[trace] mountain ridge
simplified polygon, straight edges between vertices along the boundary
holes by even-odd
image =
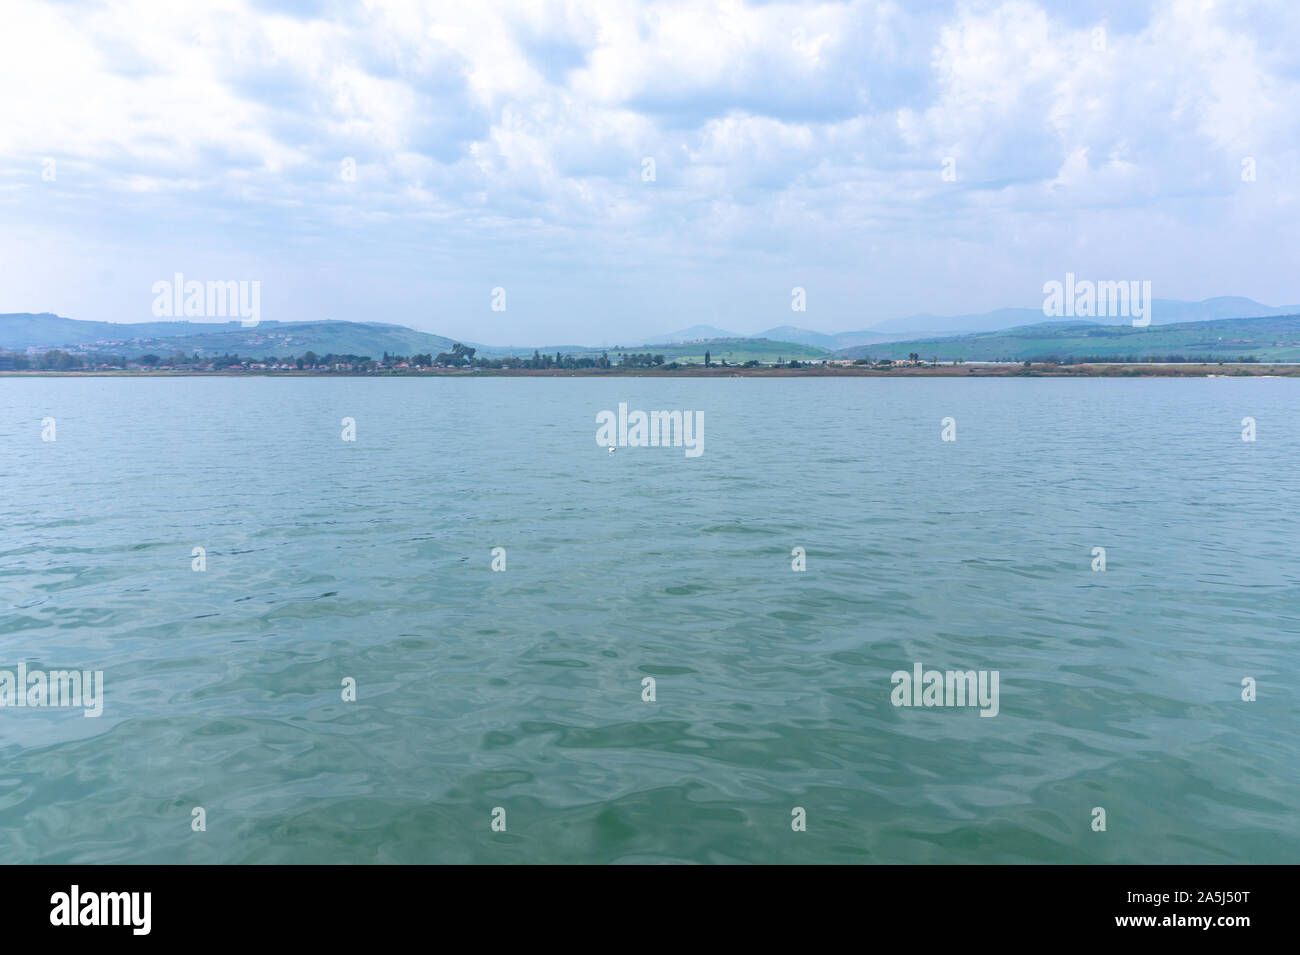
[[[923,339],[1000,330],[1050,321],[1040,308],[1005,307],[985,312],[945,316],[921,313],[880,321],[858,330],[830,333],[789,325],[776,326],[749,336],[740,336],[707,326],[696,326],[649,339],[651,344],[665,344],[710,338],[696,333],[687,338],[673,336],[709,330],[720,333],[711,337],[759,337],[811,345],[835,351],[856,346],[881,342]],[[1154,299],[1151,304],[1151,324],[1158,325],[1236,318],[1279,316],[1300,313],[1300,305],[1268,306],[1243,296],[1217,296],[1198,301]],[[1127,316],[1092,318],[1095,323],[1105,325],[1129,325],[1132,319]]]
[[[912,351],[940,348],[969,360],[993,360],[984,357],[1001,348],[1003,357],[1043,348],[1065,348],[1067,352],[1099,341],[1100,332],[1079,333],[1067,346],[1062,329],[1082,325],[1097,329],[1132,329],[1128,317],[1045,322],[1041,309],[1005,308],[975,315],[943,317],[919,314],[889,321],[858,331],[827,333],[791,325],[776,326],[754,335],[740,335],[709,325],[697,325],[629,346],[540,345],[498,346],[463,341],[487,358],[542,353],[588,354],[651,351],[682,359],[702,358],[706,350],[733,360],[773,360],[778,357],[817,358],[904,357]],[[456,340],[395,323],[325,319],[300,322],[264,321],[246,328],[237,320],[222,322],[160,321],[120,323],[74,319],[45,312],[0,314],[0,349],[15,351],[63,349],[102,354],[191,353],[207,356],[227,353],[254,356],[315,352],[359,355],[439,353],[449,351]],[[1203,326],[1227,320],[1266,319],[1300,315],[1300,305],[1271,307],[1240,296],[1222,296],[1195,302],[1154,299],[1151,326],[1131,331],[1152,333],[1176,326]],[[1177,335],[1144,339],[1144,347],[1191,347],[1196,337],[1185,330]],[[931,327],[905,334],[902,329],[908,323],[930,326],[988,326],[981,329]],[[1166,321],[1170,316],[1193,316],[1182,322]]]

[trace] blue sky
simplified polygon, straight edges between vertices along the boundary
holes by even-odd
[[[1101,280],[1149,280],[1158,299],[1246,295],[1273,306],[1300,301],[1300,3],[1284,2],[692,3],[124,2],[113,4],[6,2],[0,68],[0,311],[53,311],[75,319],[150,321],[153,283],[181,271],[189,280],[260,280],[262,320],[379,319],[482,343],[626,343],[700,322],[749,333],[785,323],[839,332],[914,313],[954,314],[1041,304],[1043,283],[1071,273]],[[793,287],[806,288],[807,312],[790,311]],[[490,309],[493,288],[506,289],[506,310]]]

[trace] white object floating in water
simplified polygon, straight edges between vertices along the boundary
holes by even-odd
[[[615,448],[616,447],[612,446],[608,448],[608,453],[612,454],[615,453]]]

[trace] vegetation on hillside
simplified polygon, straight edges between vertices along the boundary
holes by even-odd
[[[906,359],[910,353],[941,361],[1023,361],[1073,363],[1098,362],[1300,361],[1300,315],[1206,321],[1141,327],[1073,322],[1042,323],[987,333],[859,346],[836,353],[839,358]]]

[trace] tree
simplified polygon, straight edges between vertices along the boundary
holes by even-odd
[[[430,360],[440,365],[454,367],[464,367],[472,364],[476,350],[459,343],[454,343],[452,353],[439,353],[436,358]],[[538,361],[540,356],[535,350],[534,363]],[[416,358],[429,358],[425,356],[416,356]]]
[[[711,363],[711,358],[709,350],[706,349],[706,352],[704,361],[705,367],[709,367]]]
[[[915,363],[919,362],[920,357],[918,353],[913,352],[908,355],[908,360],[915,364]]]

